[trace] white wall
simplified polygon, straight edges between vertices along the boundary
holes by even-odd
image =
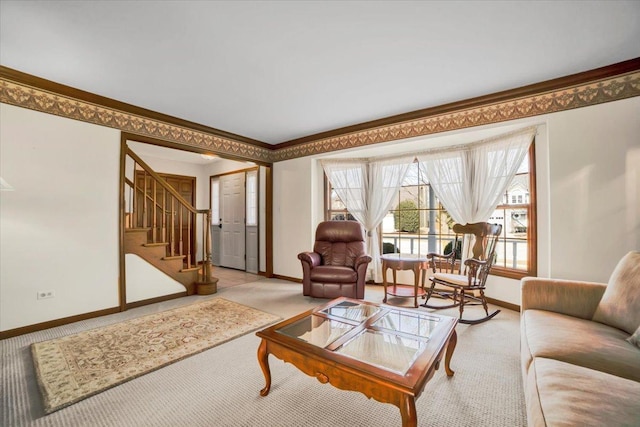
[[[0,330],[8,330],[28,325],[118,306],[118,204],[120,131],[7,105],[0,104],[0,175],[15,188],[14,192],[0,192]],[[50,290],[55,292],[55,298],[36,300],[36,292]]]
[[[185,291],[185,287],[180,283],[159,270],[137,255],[133,254],[125,254],[126,278],[126,301],[129,303],[177,293]]]
[[[298,253],[312,249],[315,227],[322,218],[317,216],[317,212],[314,208],[318,203],[318,196],[322,201],[322,191],[316,188],[317,179],[314,179],[316,169],[315,160],[308,157],[274,163],[273,170],[273,217],[274,239],[273,243],[274,263],[274,274],[296,278],[302,278],[300,262],[297,258]]]
[[[538,219],[538,276],[600,281],[606,281],[617,262],[628,250],[640,249],[640,96],[630,99],[464,131],[454,132],[445,135],[407,141],[413,147],[439,146],[445,143],[466,142],[486,137],[487,132],[528,124],[539,124],[536,148]],[[317,167],[317,156],[275,163],[274,171],[274,274],[302,278],[302,272],[296,253],[312,248],[315,225],[322,220],[323,191],[320,185],[322,173]],[[519,281],[492,276],[487,283],[487,296],[519,305]],[[403,142],[394,142],[363,150],[346,150],[344,155],[356,157],[366,151],[368,156],[385,154],[394,149],[403,149]],[[412,284],[412,276],[399,276],[399,281]]]
[[[551,201],[551,246],[550,250],[551,276],[561,278],[570,278],[606,282],[616,264],[627,251],[640,249],[640,96],[629,99],[550,115],[548,120],[549,126]]]

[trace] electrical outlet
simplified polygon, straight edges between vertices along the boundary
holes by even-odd
[[[55,296],[55,292],[52,290],[48,290],[46,291],[38,291],[37,294],[37,298],[38,300],[43,299],[47,299],[56,297]]]

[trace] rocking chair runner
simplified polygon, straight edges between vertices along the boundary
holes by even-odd
[[[426,294],[426,301],[421,306],[434,309],[441,309],[459,306],[460,318],[458,322],[468,324],[476,324],[489,320],[501,311],[497,310],[490,314],[484,292],[486,280],[495,259],[495,250],[498,238],[502,230],[502,225],[484,223],[463,224],[455,224],[452,229],[456,234],[456,238],[452,245],[452,251],[446,255],[431,253],[426,255],[433,274],[430,278],[431,285]],[[480,305],[481,303],[487,316],[473,320],[463,319],[464,306],[469,305]],[[438,297],[453,300],[452,304],[446,305],[428,305],[431,297]]]

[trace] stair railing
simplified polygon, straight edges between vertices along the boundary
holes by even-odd
[[[134,161],[134,181],[125,177],[125,184],[128,188],[125,204],[127,208],[127,216],[126,227],[131,228],[150,228],[150,239],[152,243],[168,243],[167,252],[167,257],[184,257],[186,262],[186,268],[190,269],[195,261],[191,252],[191,237],[195,236],[194,228],[199,215],[201,216],[203,229],[202,239],[203,243],[202,248],[203,270],[204,281],[208,281],[211,277],[211,209],[196,209],[187,201],[169,184],[138,156],[127,147],[126,154]],[[142,185],[135,179],[135,171],[140,171],[142,175]]]

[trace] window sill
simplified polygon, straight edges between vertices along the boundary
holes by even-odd
[[[508,269],[495,266],[491,268],[490,274],[496,276],[519,280],[525,277],[531,276],[535,276],[534,272],[520,270]]]

